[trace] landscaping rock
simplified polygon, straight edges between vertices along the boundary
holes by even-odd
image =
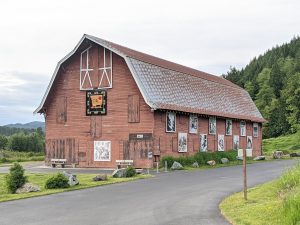
[[[217,163],[213,160],[209,160],[211,161],[207,161],[207,164],[211,166],[215,166],[216,164]]]
[[[124,168],[119,168],[121,169],[116,169],[112,174],[113,177],[116,178],[120,178],[125,177],[126,171],[126,169]]]
[[[221,161],[222,164],[226,164],[230,162],[229,161],[228,158],[222,158]]]
[[[172,170],[179,170],[183,169],[183,167],[180,163],[175,161],[171,167]]]
[[[106,181],[108,179],[106,174],[100,174],[96,176],[93,178],[93,181]]]
[[[281,151],[274,151],[273,153],[273,157],[274,159],[278,159],[282,158],[283,154],[283,152]]]
[[[237,156],[236,159],[238,160],[243,161],[243,157],[241,156]]]
[[[193,168],[198,168],[199,166],[198,162],[194,162],[192,165]]]
[[[300,157],[300,153],[292,153],[291,152],[290,157]]]
[[[265,160],[265,156],[258,156],[253,159],[255,161]]]
[[[79,181],[77,180],[77,176],[67,172],[66,173],[64,170],[62,174],[68,179],[68,183],[70,186],[74,186],[79,184]]]
[[[24,193],[35,192],[39,192],[40,190],[39,186],[36,185],[31,183],[25,183],[22,187],[17,189],[16,192],[17,194]]]

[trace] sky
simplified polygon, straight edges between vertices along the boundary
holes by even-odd
[[[143,52],[216,75],[225,74],[231,66],[242,68],[253,58],[273,47],[290,41],[293,37],[300,35],[300,0],[294,0],[204,0],[170,0],[153,0],[149,1],[133,0],[116,0],[112,1],[94,0],[25,0],[1,1],[0,30],[0,125],[12,123],[24,123],[37,120],[44,121],[43,115],[33,115],[33,111],[37,108],[43,96],[58,61],[74,48],[84,33],[96,36]]]

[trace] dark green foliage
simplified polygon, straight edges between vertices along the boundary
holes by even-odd
[[[258,108],[264,117],[268,122],[264,124],[263,131],[264,138],[275,137],[297,131],[300,126],[300,74],[300,37],[295,37],[290,42],[281,46],[277,46],[250,61],[250,63],[244,68],[240,70],[232,68],[223,77],[244,88],[248,91],[250,95],[255,102]]]
[[[44,136],[40,136],[44,134],[39,132],[35,132],[33,133],[27,134],[27,135],[23,133],[16,133],[9,137],[8,142],[8,149],[15,151],[40,152],[44,150]]]
[[[0,135],[0,149],[5,149],[6,147],[8,142],[8,138],[6,136],[2,135]]]
[[[19,164],[18,163],[14,163],[10,170],[9,174],[6,175],[6,185],[9,193],[15,193],[17,189],[23,186],[27,180],[27,178],[28,177],[24,176],[24,171],[23,167]]]
[[[63,174],[59,173],[51,177],[46,181],[45,188],[48,189],[52,189],[67,188],[71,185],[68,184],[68,180]]]
[[[125,173],[125,177],[132,177],[136,175],[136,171],[132,166],[128,166],[130,167],[127,167]]]
[[[236,161],[237,153],[237,151],[233,150],[232,151],[216,152],[199,152],[192,156],[180,157],[178,157],[166,156],[161,159],[161,167],[165,167],[165,162],[166,160],[168,164],[167,165],[169,169],[172,166],[174,161],[180,162],[179,163],[183,166],[192,166],[193,162],[198,162],[199,165],[206,165],[207,161],[214,160],[218,163],[220,163],[222,158],[228,158],[230,162],[231,161]]]

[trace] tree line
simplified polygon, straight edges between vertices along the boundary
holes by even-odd
[[[296,132],[300,129],[300,37],[295,37],[288,43],[274,47],[263,54],[251,60],[249,64],[244,68],[239,70],[232,66],[226,74],[221,75],[227,79],[245,89],[246,89],[265,119],[269,122],[264,123],[263,132],[263,136],[266,138],[273,137]]]
[[[15,151],[34,152],[39,152],[44,151],[45,142],[44,139],[44,133],[41,128],[38,128],[33,131],[27,132],[20,131],[9,136],[4,135],[0,133],[0,149],[6,149]]]

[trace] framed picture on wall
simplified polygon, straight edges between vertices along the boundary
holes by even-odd
[[[253,123],[253,137],[258,137],[258,123]]]
[[[225,144],[224,135],[218,135],[218,151],[224,151],[225,149]]]
[[[247,149],[252,149],[253,144],[252,141],[252,136],[247,136]]]
[[[233,148],[234,150],[238,150],[239,148],[239,135],[234,135],[233,138]]]
[[[187,152],[187,133],[178,133],[178,152]]]
[[[232,135],[232,120],[230,119],[226,119],[225,132],[226,135]]]
[[[209,134],[216,134],[216,117],[209,117]]]
[[[245,121],[241,121],[240,124],[240,136],[246,136],[246,122]]]
[[[94,141],[94,161],[111,161],[111,141]]]
[[[173,131],[173,134],[176,130],[176,113],[172,112],[167,112],[166,115],[166,132],[170,132],[172,133]]]
[[[208,147],[208,145],[207,134],[200,134],[200,151],[202,152],[206,152]]]
[[[189,120],[189,133],[196,134],[197,134],[198,130],[198,116],[196,115],[190,115]]]

